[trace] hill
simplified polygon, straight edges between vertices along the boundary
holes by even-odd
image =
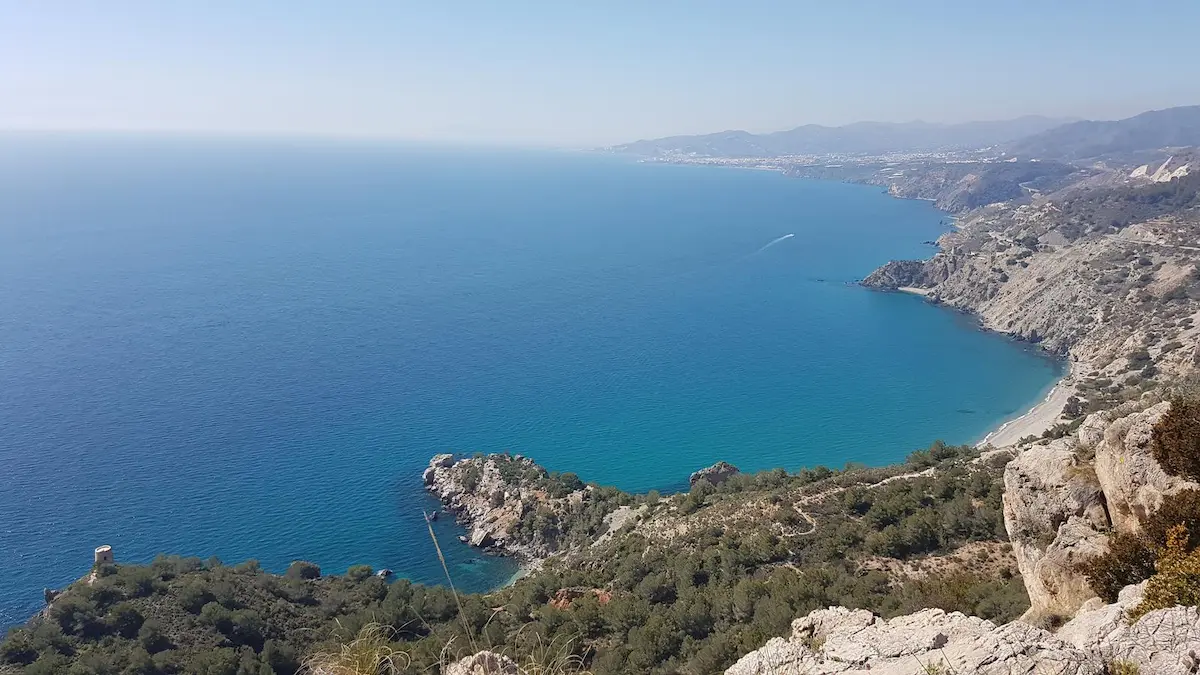
[[[1186,106],[1146,112],[1129,118],[1113,121],[1078,121],[1047,130],[1009,144],[1005,150],[1019,157],[1032,157],[1076,160],[1165,148],[1200,145],[1200,106]]]

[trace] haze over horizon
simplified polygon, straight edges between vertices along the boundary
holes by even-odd
[[[61,2],[52,5],[0,0],[0,62],[17,66],[0,69],[0,130],[111,130],[384,137],[431,141],[590,146],[733,129],[762,133],[809,124],[836,126],[862,121],[957,123],[1035,115],[1115,120],[1147,110],[1200,103],[1200,82],[1180,78],[1177,66],[1194,57],[1177,28],[1200,22],[1200,4],[1180,0],[1159,3],[1151,13],[1117,2],[1006,3],[1004,7],[962,6],[931,0],[908,3],[791,3],[757,0],[737,6],[714,2],[612,3],[594,8],[535,2],[501,6],[466,1],[453,8],[358,1],[342,7],[278,6],[261,0],[242,3]]]

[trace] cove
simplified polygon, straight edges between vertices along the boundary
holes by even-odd
[[[892,463],[936,439],[966,444],[1035,402],[1059,375],[1059,366],[1033,349],[978,330],[971,320],[909,296],[866,291],[853,283],[890,258],[926,257],[946,218],[925,202],[894,200],[876,188],[787,178],[770,172],[643,164],[597,155],[321,142],[82,136],[24,136],[0,138],[0,563],[0,622],[18,623],[40,607],[42,588],[64,585],[86,572],[95,545],[112,544],[118,561],[145,562],[162,552],[260,562],[274,572],[299,558],[336,573],[360,562],[433,584],[443,578],[421,514],[432,505],[421,489],[420,472],[434,453],[510,450],[589,480],[635,491],[680,489],[694,470],[723,459],[747,470]],[[437,526],[459,589],[486,589],[511,575],[513,567],[457,544],[455,526],[444,519]]]

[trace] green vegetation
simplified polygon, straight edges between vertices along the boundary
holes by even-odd
[[[1093,590],[1107,602],[1115,602],[1122,587],[1148,580],[1145,598],[1135,611],[1134,618],[1154,609],[1171,606],[1200,604],[1200,490],[1187,490],[1165,497],[1159,507],[1142,522],[1140,533],[1115,533],[1109,537],[1108,551],[1080,564],[1078,568],[1087,578]],[[1167,473],[1200,479],[1200,404],[1194,395],[1175,395],[1171,408],[1155,426],[1152,432],[1152,453]]]
[[[1150,579],[1160,570],[1161,553],[1169,547],[1172,534],[1182,527],[1185,539],[1180,543],[1187,552],[1200,546],[1200,490],[1187,490],[1165,498],[1161,506],[1142,523],[1142,530],[1139,534],[1115,533],[1109,538],[1108,551],[1080,564],[1079,569],[1087,578],[1093,590],[1107,602],[1115,602],[1119,591],[1126,586]]]
[[[298,560],[281,577],[262,572],[254,562],[231,567],[212,561],[164,556],[148,566],[119,565],[98,569],[94,582],[80,581],[55,600],[45,616],[11,632],[0,648],[0,662],[34,673],[195,673],[241,675],[289,674],[320,658],[324,667],[349,664],[361,669],[330,672],[431,672],[450,660],[488,647],[525,663],[570,663],[598,673],[706,673],[720,671],[740,655],[787,631],[792,619],[829,604],[862,607],[890,616],[933,606],[1008,621],[1028,606],[1021,580],[1009,571],[983,572],[996,563],[987,552],[962,564],[931,567],[917,579],[888,573],[864,564],[881,556],[918,565],[971,541],[1002,542],[1000,467],[968,462],[974,450],[937,443],[898,466],[874,469],[852,466],[840,471],[818,468],[790,475],[782,471],[737,476],[718,487],[703,482],[688,494],[638,497],[599,487],[597,505],[559,519],[528,515],[516,526],[578,542],[602,532],[601,517],[618,503],[647,506],[650,523],[564,559],[551,559],[544,569],[497,593],[456,596],[447,588],[379,580],[366,566],[355,566],[343,577],[322,576],[317,566]],[[574,487],[578,478],[540,474],[523,478]],[[653,525],[687,527],[686,535],[670,538]],[[935,472],[872,486],[885,479],[931,469]],[[801,510],[818,524],[814,534]]]
[[[1152,450],[1155,458],[1166,472],[1194,480],[1200,480],[1200,400],[1189,396],[1175,396],[1171,402],[1171,409],[1154,428],[1152,439]]]
[[[1133,621],[1151,611],[1178,606],[1200,606],[1200,549],[1191,544],[1193,537],[1185,525],[1177,525],[1169,531],[1166,544],[1161,550],[1155,562],[1156,572],[1147,583],[1142,601],[1129,614]]]

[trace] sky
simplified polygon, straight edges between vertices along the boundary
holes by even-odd
[[[1041,115],[1113,120],[1150,109],[1200,103],[1196,27],[1200,25],[1200,0],[1162,0],[1152,3],[1064,0],[957,1],[651,0],[456,1],[170,0],[0,0],[0,129],[162,131],[371,137],[549,146],[588,147],[670,135],[740,129],[762,133],[810,123],[837,125],[866,120],[953,122]]]

